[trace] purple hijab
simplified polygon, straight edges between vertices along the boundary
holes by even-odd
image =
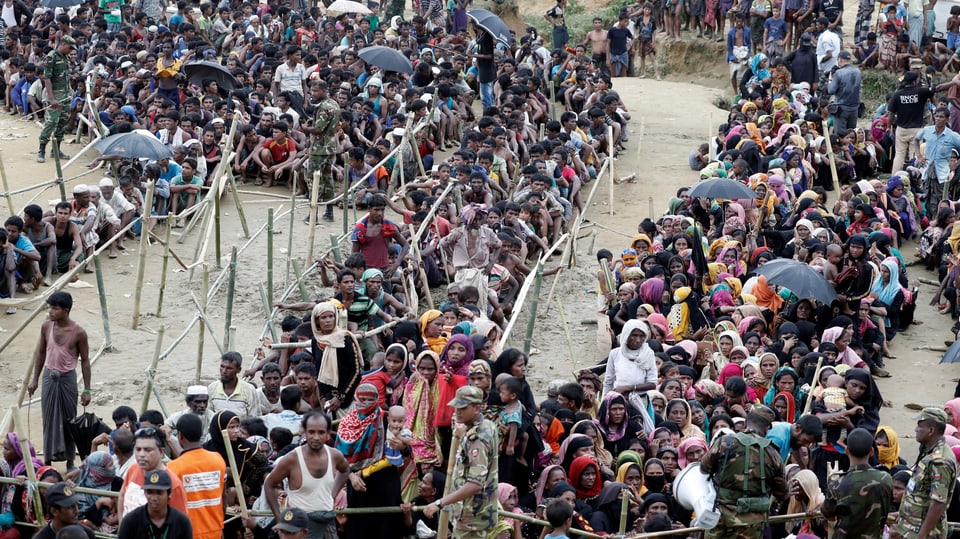
[[[457,375],[468,376],[469,372],[469,364],[473,361],[475,354],[473,344],[471,338],[464,334],[456,334],[451,336],[440,354],[440,362],[441,366],[446,366],[452,373]],[[461,345],[466,349],[466,353],[463,359],[455,363],[448,359],[448,353],[450,346],[456,343]]]
[[[14,477],[26,475],[26,466],[19,438],[16,433],[11,432],[6,435],[7,440],[12,446],[15,452],[21,459],[12,467],[11,476]],[[34,470],[41,468],[44,464],[42,461],[36,458],[36,452],[32,442],[27,441],[31,455],[31,460],[34,465]]]

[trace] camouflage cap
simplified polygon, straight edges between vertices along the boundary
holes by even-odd
[[[917,421],[927,421],[925,420],[933,421],[939,424],[945,425],[948,421],[947,415],[944,409],[934,407],[926,407],[917,415],[913,419]]]
[[[753,404],[748,411],[748,416],[755,416],[769,424],[772,424],[776,419],[776,414],[771,408],[761,404]]]
[[[457,389],[455,398],[449,401],[448,405],[454,408],[463,408],[472,405],[480,405],[484,402],[482,389],[472,386],[464,386]]]
[[[69,36],[64,36],[61,38],[61,42],[70,46],[71,48],[76,49],[77,45],[76,41],[73,37]]]

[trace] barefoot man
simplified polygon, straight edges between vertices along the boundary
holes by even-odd
[[[591,52],[591,59],[595,68],[601,72],[607,73],[606,64],[607,59],[606,50],[607,31],[603,27],[603,22],[601,17],[595,17],[593,20],[593,28],[587,35],[583,43],[586,49],[588,45]]]
[[[75,444],[67,424],[77,416],[77,402],[78,392],[76,368],[79,356],[84,389],[80,397],[80,404],[85,407],[91,402],[91,370],[88,352],[88,339],[85,330],[69,318],[73,300],[69,293],[60,291],[52,294],[47,300],[49,307],[49,320],[43,323],[40,338],[34,354],[34,366],[31,379],[27,387],[28,394],[31,398],[37,387],[42,372],[43,378],[43,390],[41,394],[41,403],[43,418],[43,439],[44,461],[48,465],[55,461],[66,461],[68,470],[74,466]]]

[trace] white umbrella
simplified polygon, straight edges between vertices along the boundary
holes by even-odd
[[[362,3],[350,0],[336,0],[325,9],[329,12],[344,13],[352,13],[364,15],[369,15],[373,12]]]

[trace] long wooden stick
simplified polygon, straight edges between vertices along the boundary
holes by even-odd
[[[230,329],[232,322],[233,306],[235,294],[236,271],[237,265],[237,248],[233,247],[231,252],[230,265],[225,313],[224,349],[228,351],[232,349],[233,342],[230,337]]]
[[[226,446],[226,450],[230,472],[234,482],[234,487],[243,518],[245,519],[249,517],[249,513],[246,502],[245,496],[232,446],[227,429],[222,429],[221,433]]]
[[[0,181],[4,190],[4,196],[8,207],[9,215],[16,215],[11,196],[9,193],[9,189],[8,180],[2,155],[0,151]]]
[[[515,325],[519,319],[519,315],[528,292],[534,280],[527,278],[524,283],[514,302],[513,313],[509,322],[499,342],[506,343]],[[538,261],[536,266],[531,269],[531,273],[535,273],[541,265],[545,264],[555,250],[562,244],[567,241],[569,233],[566,233],[560,237],[554,245],[550,247]]]
[[[204,348],[205,324],[205,320],[202,316],[199,321],[200,326],[198,338],[198,345],[194,384],[199,384],[200,380],[203,356]],[[206,308],[209,289],[209,266],[205,262],[202,266],[202,278],[201,295],[204,308]]]
[[[158,300],[156,314],[158,318],[162,318],[162,311],[164,295],[167,277],[170,251],[170,240],[172,225],[171,219],[166,219],[166,231],[164,245],[164,250],[161,267],[160,284],[158,294]]]
[[[22,420],[19,407],[11,407],[10,411],[12,414],[15,430],[19,435],[19,440],[24,461],[28,481],[34,485],[33,492],[33,496],[34,512],[40,526],[45,526],[45,521],[44,511],[40,496],[39,489],[36,485],[37,479],[31,456],[28,437],[23,435],[26,432],[23,428]],[[47,457],[52,457],[52,455],[44,455]]]
[[[103,277],[102,267],[99,255],[93,256],[95,268],[98,293],[101,313],[103,322],[105,345],[106,349],[112,349],[112,340],[109,322],[109,315],[107,306],[106,293]]]
[[[457,453],[461,444],[461,439],[454,425],[454,435],[449,449],[446,476],[452,479],[454,474],[457,457]],[[449,527],[450,511],[444,509],[440,515],[437,539],[447,539],[449,532]],[[452,490],[452,480],[445,484],[444,492],[442,496],[448,496]]]
[[[616,141],[613,140],[613,131],[612,126],[608,126],[607,133],[608,147],[609,153],[608,160],[610,164],[608,168],[610,181],[609,186],[609,214],[614,215],[614,192],[615,186],[614,177],[613,162],[616,145]],[[598,175],[598,180],[602,179]]]
[[[268,311],[272,302],[273,294],[274,272],[274,208],[268,208],[267,233],[267,279],[266,283],[267,295],[267,307]]]
[[[313,174],[310,198],[310,211],[308,221],[308,234],[306,250],[306,260],[309,262],[313,260],[313,255],[314,245],[318,215],[318,209],[319,188],[321,171],[315,171]],[[292,253],[288,253],[288,256],[292,256]],[[346,206],[346,199],[344,202]]]
[[[144,207],[145,216],[141,216],[142,226],[138,257],[137,277],[136,279],[134,303],[132,317],[132,329],[137,330],[139,325],[140,311],[144,274],[145,276],[146,257],[149,244],[147,231],[150,224],[150,218],[154,196],[155,186],[155,181],[151,179],[148,183]]]
[[[151,393],[154,387],[153,378],[155,375],[162,349],[162,341],[165,330],[165,326],[161,325],[158,330],[153,357],[148,371],[147,384],[142,401],[140,413],[143,413],[147,410]]]

